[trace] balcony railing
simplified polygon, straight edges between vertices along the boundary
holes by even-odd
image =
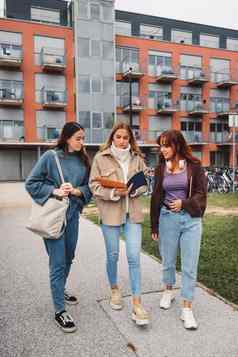
[[[41,50],[40,56],[41,64],[44,70],[49,71],[54,71],[60,72],[64,71],[64,70],[66,66],[66,61],[64,53],[63,55],[61,50],[54,48],[49,48],[43,47]]]
[[[203,137],[202,132],[198,131],[182,131],[182,133],[184,137],[188,144],[193,145],[200,145],[205,143],[205,141]]]
[[[144,75],[145,71],[142,66],[138,63],[129,62],[127,61],[120,62],[122,63],[117,62],[116,67],[117,74],[118,73],[123,75],[124,79],[129,79],[130,76],[133,80],[139,79]]]
[[[188,101],[185,106],[185,110],[189,113],[190,116],[200,116],[209,112],[207,104],[202,102],[203,101]]]
[[[0,67],[18,68],[21,66],[23,59],[22,47],[20,45],[16,45],[4,43],[1,43],[0,46]]]
[[[225,99],[218,102],[213,103],[213,108],[212,110],[217,113],[218,116],[222,117],[227,116],[230,114],[237,114],[238,112],[238,103],[234,103],[230,104],[229,100]]]
[[[44,86],[41,90],[41,102],[43,107],[50,109],[64,109],[67,104],[67,100],[66,91],[59,91],[48,89],[47,90]]]
[[[172,66],[155,66],[155,75],[158,82],[166,83],[170,83],[177,79],[178,77],[178,69],[171,65]]]
[[[230,71],[232,72],[224,71],[212,71],[211,74],[211,80],[216,83],[217,87],[220,88],[228,88],[234,85],[237,85],[238,83],[238,70],[236,71]]]
[[[85,128],[85,143],[90,144],[100,144],[105,143],[111,131],[111,129],[99,128],[92,129],[88,128]]]
[[[136,96],[132,96],[132,111],[135,112],[139,112],[143,110],[147,107],[147,99],[146,97]],[[129,112],[130,110],[130,97],[128,96],[120,96],[122,97],[118,97],[118,103],[117,103],[120,108],[121,106],[124,112]]]
[[[232,133],[231,133],[227,131],[222,131],[224,132],[210,132],[210,141],[211,143],[222,144],[232,144]]]
[[[14,107],[21,106],[23,102],[23,82],[21,81],[1,80],[0,81],[0,105],[3,106],[12,106]]]
[[[199,67],[185,66],[181,65],[181,75],[182,79],[184,79],[188,81],[190,85],[197,85],[195,86],[201,85],[209,81],[209,77],[208,72]]]
[[[22,121],[5,119],[1,119],[0,122],[0,140],[3,141],[20,141],[24,140],[24,122]]]
[[[162,95],[161,97],[159,94],[157,104],[157,109],[156,109],[158,113],[163,114],[171,114],[177,111],[179,108],[178,102],[175,102],[170,98],[166,95]]]

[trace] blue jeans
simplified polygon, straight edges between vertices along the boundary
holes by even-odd
[[[59,312],[65,309],[64,292],[67,278],[69,274],[72,262],[74,258],[78,237],[79,219],[79,212],[75,212],[67,221],[67,225],[64,233],[61,238],[57,239],[44,239],[46,250],[49,256],[49,268],[50,284],[51,290],[55,311],[55,312]]]
[[[181,254],[181,270],[182,274],[181,289],[181,295],[184,300],[192,301],[193,300],[196,283],[198,262],[199,258],[201,240],[202,230],[201,218],[192,218],[189,213],[183,210],[177,213],[170,211],[163,207],[162,206],[159,222],[159,234],[160,238],[159,243],[160,253],[162,258],[163,270],[163,283],[167,285],[174,285],[176,280],[176,265],[177,251],[180,246]]]
[[[129,267],[129,272],[131,287],[132,292],[133,296],[140,296],[141,292],[141,281],[140,260],[140,256],[142,237],[142,228],[140,224],[131,223],[128,217],[125,224],[118,226],[111,226],[103,224],[102,223],[101,227],[104,237],[107,259],[106,265],[107,273],[109,281],[111,287],[117,285],[117,269],[119,254],[119,250],[120,236],[123,230],[124,233],[126,248],[127,259]]]

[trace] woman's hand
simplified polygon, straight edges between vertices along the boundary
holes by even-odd
[[[172,212],[179,212],[182,208],[182,200],[178,199],[179,200],[175,200],[170,203],[169,206]]]
[[[68,193],[63,190],[60,188],[58,189],[54,189],[53,191],[53,195],[60,198],[63,198],[68,196]]]
[[[82,193],[79,188],[73,188],[73,191],[72,189],[71,194],[77,197],[83,196],[82,195]]]
[[[64,191],[65,194],[70,195],[68,194],[72,193],[73,189],[74,189],[71,183],[67,182],[63,183],[60,187],[60,189]]]
[[[159,240],[159,236],[158,233],[152,233],[151,236],[152,240],[157,241]]]
[[[128,196],[133,186],[133,184],[131,184],[127,190],[125,189],[117,189],[114,191],[114,195],[117,196],[124,197]]]

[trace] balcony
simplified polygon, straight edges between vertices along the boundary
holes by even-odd
[[[123,62],[121,63],[117,63],[117,73],[121,73],[123,77],[123,79],[127,80],[131,79],[130,78],[134,80],[139,80],[144,74],[144,70],[143,72],[142,68],[139,63],[135,63]]]
[[[214,103],[214,110],[216,113],[218,117],[227,117],[231,114],[237,114],[238,112],[238,103],[230,105],[229,99],[228,101],[226,98],[226,100]]]
[[[209,77],[208,75],[202,68],[196,67],[181,66],[181,70],[182,78],[188,81],[188,84],[192,86],[201,86],[205,83],[209,81]]]
[[[63,109],[67,106],[67,102],[66,91],[59,91],[48,89],[47,90],[44,86],[41,90],[41,102],[43,107],[47,109]]]
[[[85,128],[85,143],[88,144],[100,144],[105,143],[111,131],[111,129],[99,128]]]
[[[157,107],[157,113],[162,114],[171,114],[175,113],[178,109],[178,103],[174,103],[171,98],[170,98],[166,95],[162,95],[161,97],[159,94],[158,98]]]
[[[147,105],[146,104],[146,97],[132,96],[132,111],[135,112],[140,112],[144,110]],[[119,106],[122,107],[123,111],[125,112],[129,112],[130,110],[130,97],[128,96],[121,96],[123,97],[119,97]]]
[[[238,73],[234,72],[236,73],[230,72],[231,73],[223,72],[213,72],[212,75],[212,80],[216,83],[217,87],[221,89],[225,89],[229,88],[234,85],[237,85],[238,83]]]
[[[22,106],[23,102],[23,82],[21,81],[1,80],[0,81],[0,106],[14,107],[18,107]]]
[[[41,65],[45,71],[50,72],[50,71],[55,72],[63,72],[66,67],[65,55],[61,53],[63,51],[55,48],[49,48],[43,47],[41,50],[40,57]]]
[[[206,141],[204,139],[201,131],[182,131],[182,133],[185,139],[189,145],[201,145],[206,143]]]
[[[21,120],[17,120],[1,119],[0,122],[0,141],[6,142],[19,142],[24,140],[24,122]]]
[[[202,102],[203,101],[190,101],[192,102],[187,102],[186,109],[186,110],[190,116],[201,116],[210,112],[208,110],[207,104]]]
[[[171,66],[157,66],[156,69],[156,78],[157,82],[166,83],[170,83],[177,79],[178,78],[178,74],[176,69]]]
[[[21,66],[23,59],[22,52],[22,48],[20,45],[16,45],[4,43],[0,43],[0,67],[3,67],[11,69],[17,69]]]

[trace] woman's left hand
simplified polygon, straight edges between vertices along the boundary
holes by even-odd
[[[179,200],[175,200],[170,203],[169,206],[172,212],[179,212],[182,208],[182,200],[178,199]]]

